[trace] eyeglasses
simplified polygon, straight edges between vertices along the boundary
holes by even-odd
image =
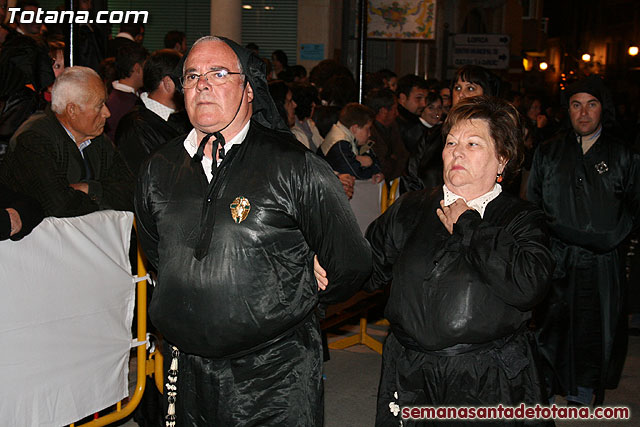
[[[209,71],[203,74],[189,73],[181,77],[180,81],[183,88],[188,89],[195,87],[199,81],[202,76],[207,83],[215,86],[219,86],[224,84],[228,82],[231,75],[241,75],[244,73],[238,72],[232,72],[226,69],[218,69]]]

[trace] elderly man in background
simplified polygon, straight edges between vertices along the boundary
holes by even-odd
[[[347,298],[357,291],[371,271],[371,256],[337,178],[325,161],[301,145],[288,130],[268,92],[264,63],[252,52],[225,38],[205,37],[195,42],[181,69],[186,110],[195,129],[185,138],[176,138],[153,153],[141,169],[136,194],[136,209],[142,246],[150,262],[158,267],[158,281],[149,310],[152,322],[165,337],[164,351],[167,364],[167,425],[194,425],[319,426],[323,425],[322,344],[315,310],[318,302],[333,303]],[[328,289],[319,292],[312,272],[315,253],[333,279]]]
[[[51,109],[33,115],[18,129],[9,144],[9,151],[0,172],[0,180],[15,191],[29,195],[41,204],[47,216],[65,217],[82,215],[95,211],[105,209],[132,210],[133,192],[133,177],[122,159],[109,140],[103,136],[105,121],[110,114],[105,104],[106,94],[103,82],[95,71],[84,67],[69,67],[61,74],[53,85]]]

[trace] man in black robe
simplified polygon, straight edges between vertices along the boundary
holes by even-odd
[[[149,310],[150,318],[165,338],[164,348],[168,371],[166,388],[168,426],[213,426],[253,425],[268,426],[321,426],[323,421],[322,386],[322,347],[315,309],[318,302],[331,303],[350,297],[368,276],[371,268],[370,248],[361,235],[339,181],[323,160],[303,147],[289,132],[268,92],[264,63],[252,52],[225,38],[204,37],[196,42],[179,69],[187,113],[194,129],[187,137],[167,142],[142,166],[136,196],[138,229],[145,254],[158,271],[158,281]],[[330,287],[319,293],[312,270],[315,254],[333,278]]]
[[[570,402],[587,405],[595,398],[594,404],[603,403],[604,389],[617,387],[626,353],[626,316],[623,308],[625,295],[622,265],[618,251],[620,244],[634,227],[640,212],[640,158],[625,143],[612,135],[608,126],[613,120],[613,110],[608,93],[600,77],[592,76],[575,83],[566,90],[572,128],[539,147],[534,157],[528,184],[528,198],[544,210],[551,232],[552,250],[558,263],[549,296],[539,309],[540,349],[550,368],[547,377],[551,393],[566,395]]]

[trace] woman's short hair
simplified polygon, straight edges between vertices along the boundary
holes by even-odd
[[[499,98],[484,95],[470,98],[464,98],[451,109],[443,125],[442,134],[446,137],[453,127],[464,121],[475,119],[482,120],[488,123],[490,135],[493,140],[496,154],[507,161],[503,174],[506,179],[510,179],[516,176],[524,159],[524,151],[523,147],[525,131],[524,123],[520,114],[509,102]]]
[[[367,106],[357,103],[349,103],[342,108],[339,115],[339,120],[345,127],[349,128],[354,124],[360,127],[364,127],[368,123],[373,121],[375,117],[375,113]]]
[[[453,87],[459,79],[464,82],[472,83],[481,86],[483,89],[483,94],[491,96],[499,96],[500,82],[498,77],[485,68],[477,65],[468,64],[458,68],[452,82],[452,93],[453,91]]]
[[[274,58],[284,66],[285,68],[288,67],[288,58],[286,54],[283,50],[274,50],[272,54],[272,58]]]
[[[281,80],[275,80],[268,83],[269,92],[276,106],[278,112],[285,122],[287,124],[288,116],[285,107],[286,96],[290,92],[290,88],[288,84]]]
[[[295,113],[299,120],[303,120],[312,116],[313,104],[317,105],[321,104],[318,97],[318,92],[316,88],[308,84],[298,84],[300,83],[291,85],[292,96],[297,106],[296,105]]]

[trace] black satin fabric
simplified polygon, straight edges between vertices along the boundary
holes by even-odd
[[[161,145],[179,136],[188,133],[192,127],[185,112],[181,111],[171,114],[167,122],[144,105],[142,101],[138,101],[134,109],[122,117],[115,132],[115,143],[131,171],[136,175],[141,165],[151,152]]]
[[[179,354],[178,363],[176,409],[176,425],[194,427],[240,426],[247,427],[279,426],[321,427],[323,422],[322,344],[318,324],[315,318],[311,318],[270,347],[242,357],[231,359],[210,359],[188,354]],[[169,369],[171,358],[170,346],[166,343],[163,349],[165,373]],[[168,404],[165,398],[165,415]]]
[[[370,226],[366,235],[371,244],[374,258],[374,272],[367,288],[372,289],[379,288],[392,281],[390,295],[385,314],[397,339],[406,346],[431,351],[440,350],[461,344],[482,344],[513,334],[531,315],[532,308],[543,299],[554,267],[554,260],[548,248],[548,238],[542,213],[531,204],[502,193],[487,205],[483,219],[476,211],[468,211],[462,214],[454,226],[454,232],[451,236],[435,214],[443,195],[441,189],[407,193]]]
[[[530,334],[524,331],[533,307],[544,297],[554,266],[542,213],[531,204],[502,193],[487,205],[483,219],[477,211],[467,211],[460,216],[451,235],[437,217],[436,210],[443,197],[442,189],[407,193],[370,226],[366,235],[371,244],[374,257],[374,271],[368,289],[378,288],[392,280],[390,296],[385,312],[393,330],[383,350],[383,372],[378,397],[377,426],[396,426],[399,419],[389,412],[389,403],[393,401],[400,405],[461,405],[483,406],[499,404],[543,403],[542,383],[537,366],[538,362]]]
[[[528,331],[520,331],[483,350],[465,353],[454,356],[441,356],[408,349],[399,342],[393,334],[389,335],[383,348],[383,365],[377,401],[376,427],[394,427],[399,425],[401,414],[394,415],[390,407],[390,402],[401,407],[410,406],[428,406],[437,407],[448,406],[473,407],[501,405],[515,407],[523,403],[530,406],[546,403],[544,398],[541,376],[536,362],[538,358],[533,333]],[[402,425],[417,426],[442,426],[491,425],[495,426],[516,425],[554,425],[543,421],[474,421],[435,420],[415,421],[404,420]]]
[[[528,198],[544,210],[552,236],[552,251],[558,263],[551,290],[538,315],[540,351],[548,363],[547,375],[551,392],[560,394],[575,393],[578,385],[600,389],[617,387],[626,354],[627,341],[624,302],[626,293],[618,248],[637,222],[640,212],[640,157],[622,142],[603,130],[601,136],[584,155],[573,132],[564,133],[539,147],[534,157],[528,184]],[[597,291],[597,298],[585,298],[592,289]],[[583,327],[599,321],[600,327]],[[600,344],[590,343],[594,336],[598,337]],[[583,351],[586,346],[601,351]]]
[[[359,289],[372,270],[370,248],[360,232],[341,185],[325,161],[303,147],[293,136],[267,129],[252,121],[246,139],[227,153],[212,181],[208,183],[200,164],[194,163],[184,148],[182,138],[170,142],[156,151],[141,169],[136,196],[138,230],[143,248],[150,262],[158,268],[158,281],[149,310],[151,320],[160,332],[183,352],[211,358],[237,357],[268,345],[303,322],[319,302],[332,303],[348,298]],[[328,273],[329,288],[319,294],[313,272],[314,253]],[[247,199],[251,206],[247,218],[238,223],[232,217],[230,206],[238,196]],[[196,250],[205,241],[207,251],[202,259],[196,258]]]
[[[527,198],[539,206],[545,213],[550,229],[555,237],[568,245],[579,246],[592,252],[603,254],[616,249],[632,229],[640,213],[640,157],[623,143],[603,130],[601,136],[584,155],[573,132],[564,133],[540,146],[535,154],[529,177]]]
[[[444,142],[442,132],[442,125],[437,125],[428,129],[425,127],[424,137],[418,147],[416,152],[410,158],[407,165],[407,175],[401,178],[401,193],[408,191],[417,191],[423,189],[429,189],[443,186],[443,166],[442,151],[444,147]]]

